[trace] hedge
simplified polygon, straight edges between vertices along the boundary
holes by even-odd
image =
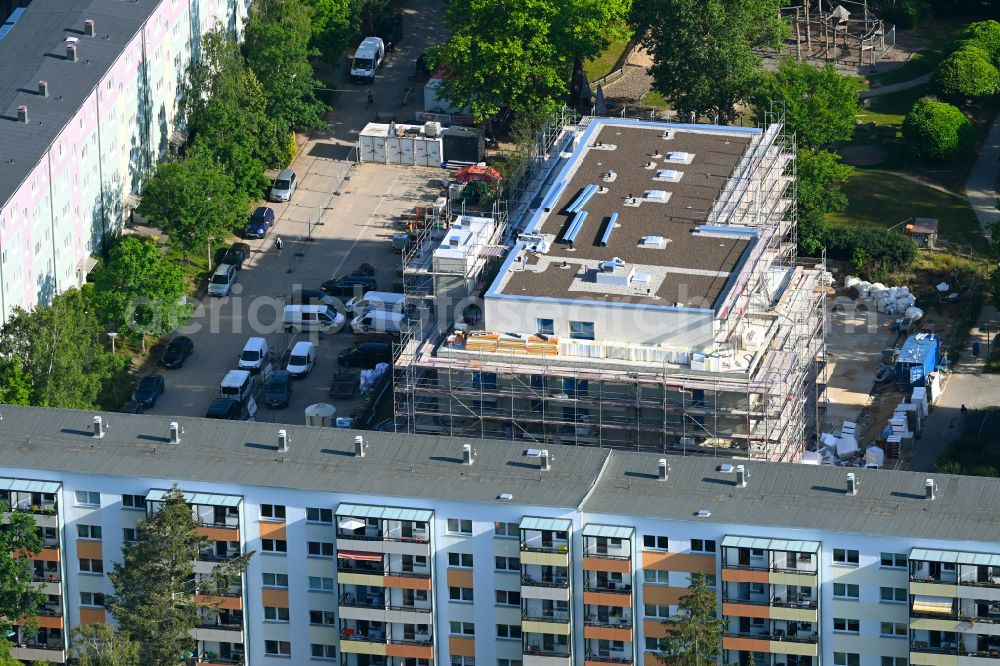
[[[974,139],[974,130],[968,118],[955,106],[926,97],[917,101],[905,117],[902,128],[905,144],[909,153],[917,158],[943,161],[957,158],[966,154],[970,148]]]
[[[821,242],[826,248],[828,257],[839,260],[852,261],[860,254],[882,261],[896,269],[905,268],[917,258],[917,245],[908,237],[899,233],[888,232],[883,228],[846,225],[828,225],[821,231]]]

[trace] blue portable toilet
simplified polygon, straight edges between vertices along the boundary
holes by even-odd
[[[926,333],[909,335],[898,354],[895,369],[895,379],[897,384],[912,386],[924,386],[927,375],[935,370],[939,362],[940,348],[940,340],[938,335]]]

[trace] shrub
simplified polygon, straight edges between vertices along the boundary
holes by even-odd
[[[988,55],[988,59],[995,60],[1000,56],[1000,22],[993,20],[988,20],[970,24],[960,35],[960,39],[964,40],[968,43],[973,43],[984,50]]]
[[[990,61],[984,48],[967,46],[949,55],[939,66],[935,74],[935,87],[944,96],[954,98],[977,98],[995,94],[1000,88],[1000,73]]]
[[[887,7],[883,7],[881,11],[881,18],[885,21],[892,24],[901,29],[911,29],[931,15],[931,3],[927,0],[904,0],[897,4]]]
[[[902,130],[905,144],[909,153],[915,157],[933,160],[947,160],[957,158],[967,153],[973,142],[974,130],[968,118],[955,106],[926,97],[917,101],[908,113],[902,125]]]
[[[845,225],[827,225],[822,232],[822,241],[830,258],[852,262],[859,271],[874,259],[899,269],[909,266],[917,258],[917,247],[911,239],[903,234],[889,232],[880,228]]]

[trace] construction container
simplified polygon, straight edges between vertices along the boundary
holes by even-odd
[[[927,376],[935,370],[939,362],[940,346],[939,335],[926,333],[922,333],[909,336],[897,355],[895,376],[897,384],[912,386],[924,386]]]

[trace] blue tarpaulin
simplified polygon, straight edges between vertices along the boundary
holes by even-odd
[[[897,356],[895,372],[897,383],[903,383],[913,386],[924,386],[927,375],[935,370],[939,361],[940,347],[939,335],[922,333],[909,336],[900,350]]]

